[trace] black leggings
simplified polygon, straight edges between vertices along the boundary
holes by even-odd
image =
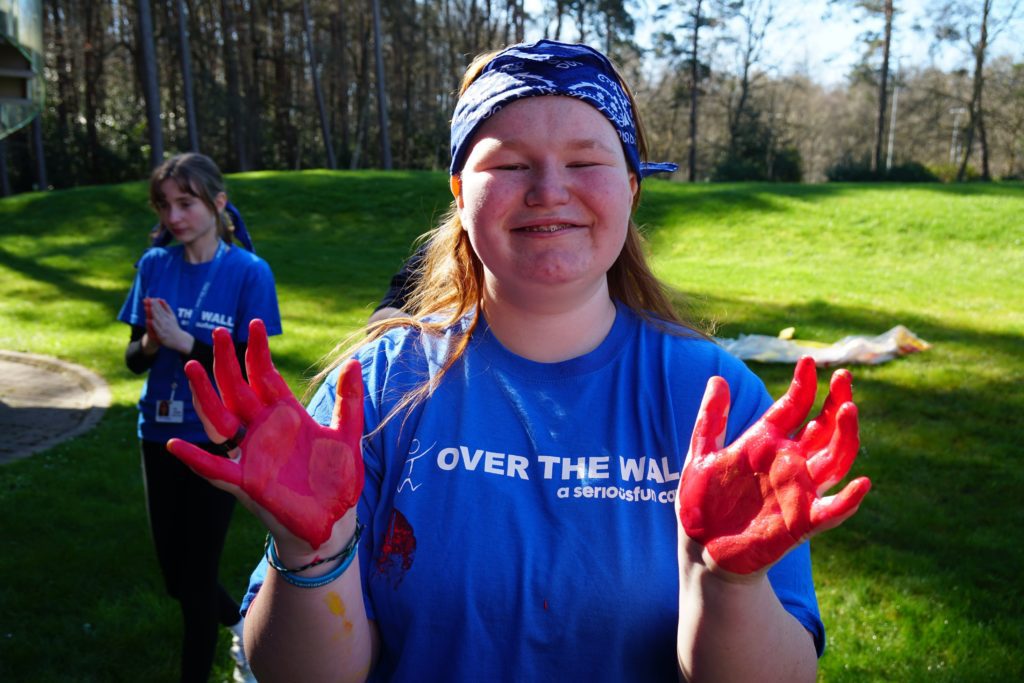
[[[148,514],[157,557],[168,593],[180,603],[184,627],[180,679],[184,683],[206,683],[214,660],[219,625],[232,626],[240,621],[239,606],[219,583],[218,567],[235,502],[233,496],[210,485],[167,451],[163,443],[142,441],[142,463]],[[205,448],[211,444],[197,444]]]

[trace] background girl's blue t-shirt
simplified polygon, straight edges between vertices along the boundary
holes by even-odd
[[[717,374],[729,381],[732,399],[727,438],[732,441],[772,403],[762,383],[744,365],[707,340],[664,334],[620,305],[612,331],[595,351],[563,363],[534,363],[504,349],[482,320],[466,352],[428,400],[374,432],[402,396],[442,366],[450,338],[428,338],[407,330],[394,330],[359,352],[365,387],[365,484],[357,513],[366,526],[359,554],[367,613],[381,631],[381,655],[371,680],[516,681],[524,680],[677,681],[675,645],[678,609],[677,523],[673,504],[692,429],[707,380]],[[783,606],[807,628],[820,651],[825,641],[810,571],[809,547],[805,542],[769,570],[770,581]],[[321,425],[331,423],[337,374],[333,374],[315,396],[308,409]],[[243,609],[251,602],[266,572],[265,562],[255,571]]]
[[[248,341],[248,323],[255,318],[263,319],[269,335],[281,334],[282,329],[273,275],[268,264],[256,255],[236,246],[224,251],[219,262],[192,264],[185,260],[182,245],[149,249],[138,263],[138,272],[117,319],[134,326],[144,326],[146,318],[143,300],[148,297],[165,299],[177,316],[179,324],[201,342],[212,345],[212,332],[217,327],[226,327],[236,341]],[[181,354],[161,346],[148,375],[139,403],[138,435],[145,440],[162,442],[173,437],[194,441],[206,441],[207,437],[194,409]],[[182,423],[160,423],[155,420],[158,401],[170,399],[173,390],[175,400],[184,401],[184,419]],[[216,275],[201,302],[200,310],[193,310],[203,287],[212,275]]]

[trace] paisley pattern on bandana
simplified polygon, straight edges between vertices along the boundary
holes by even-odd
[[[630,101],[607,58],[589,46],[546,40],[512,46],[495,56],[459,99],[454,112],[451,129],[451,175],[459,174],[464,164],[474,135],[481,124],[511,102],[528,97],[558,95],[573,97],[586,102],[603,114],[613,125],[622,143],[627,162],[639,180],[655,172],[673,172],[679,167],[675,164],[642,162],[639,157],[635,120]]]

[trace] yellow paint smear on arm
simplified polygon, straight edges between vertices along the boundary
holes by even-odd
[[[354,627],[352,622],[345,618],[346,610],[346,606],[337,593],[331,591],[325,596],[325,601],[331,613],[343,619],[342,630],[342,635],[347,636],[351,635]]]

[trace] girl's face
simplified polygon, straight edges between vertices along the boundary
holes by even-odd
[[[226,196],[222,193],[218,194],[214,201],[219,213],[214,213],[201,199],[180,189],[176,180],[169,178],[161,182],[160,189],[165,202],[158,209],[161,222],[182,245],[189,246],[198,246],[217,239],[217,217],[226,203]]]
[[[541,96],[517,100],[488,119],[476,133],[463,171],[452,181],[460,217],[474,250],[484,265],[487,291],[505,296],[536,297],[554,286],[576,286],[590,292],[596,286],[606,286],[605,276],[622,249],[638,184],[627,163],[615,128],[600,112],[582,101],[562,96]]]

